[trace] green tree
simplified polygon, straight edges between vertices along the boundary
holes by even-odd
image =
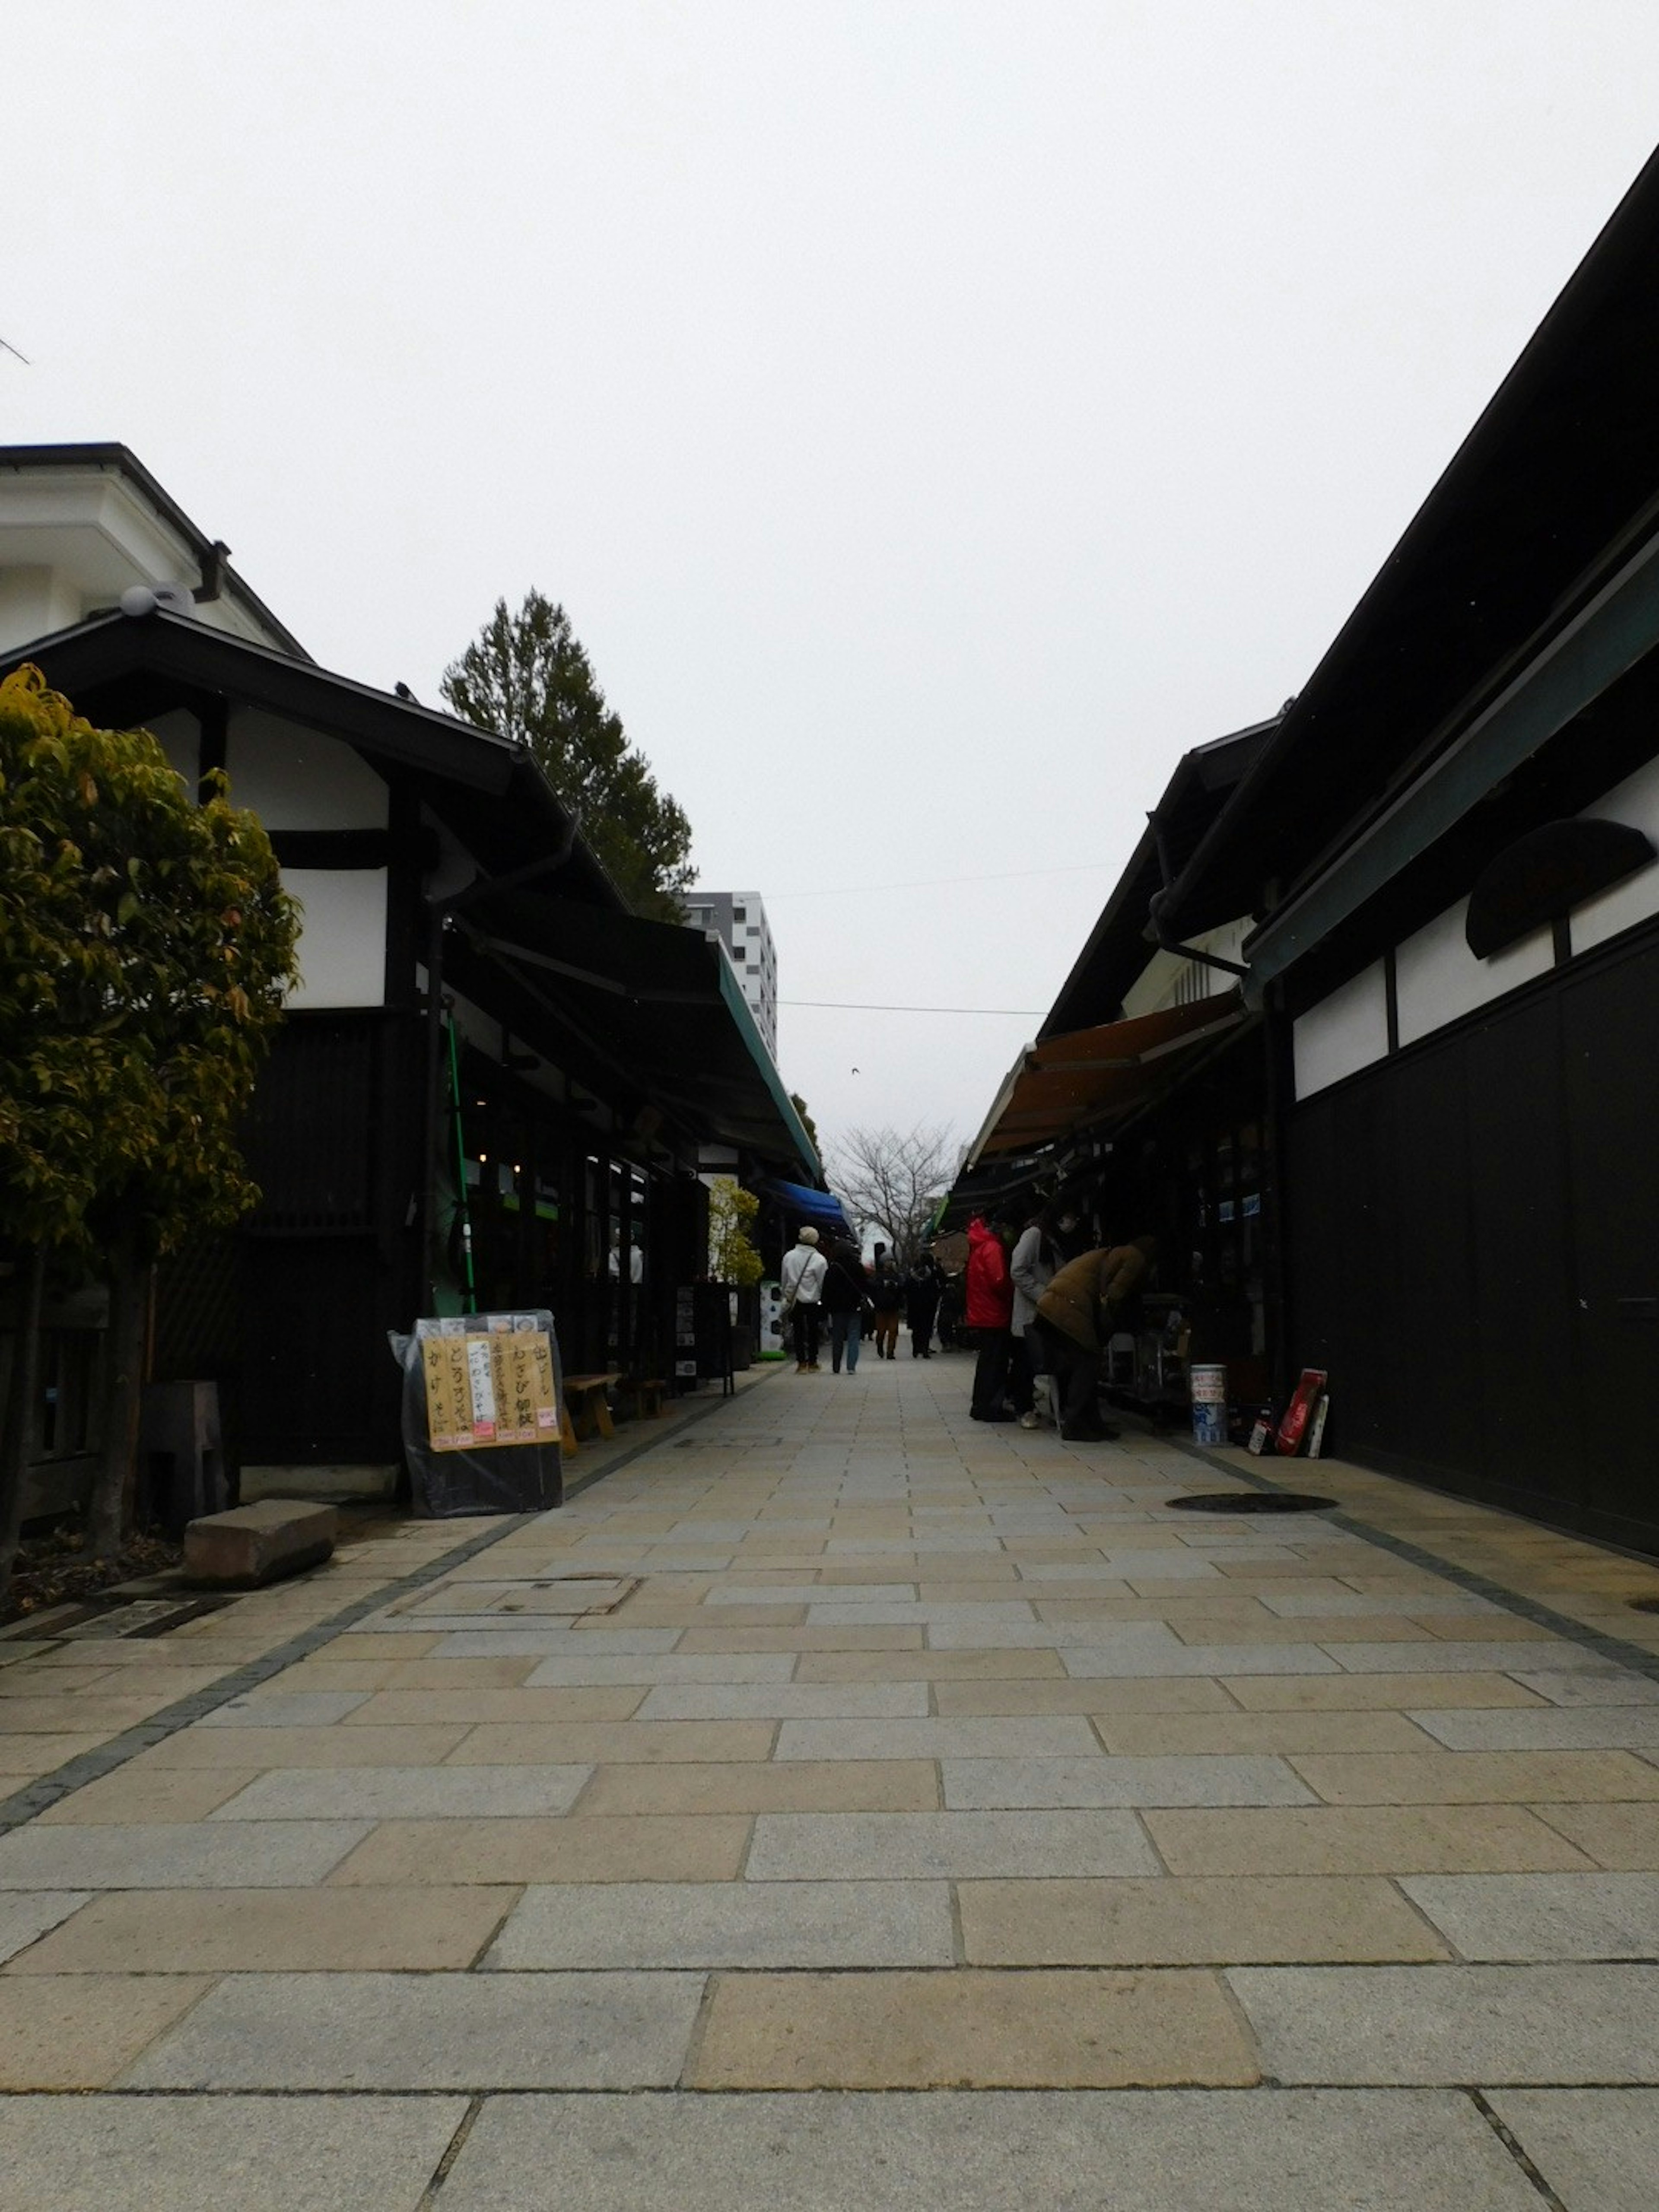
[[[228,1225],[257,1200],[236,1143],[258,1066],[293,980],[298,915],[258,818],[229,805],[221,777],[199,806],[149,733],[95,729],[27,666],[0,683],[0,1144],[9,1170],[0,1181],[0,1238],[27,1285],[0,1472],[0,1576],[10,1571],[21,1503],[41,1286],[48,1266],[104,1273],[110,1288],[102,1467],[94,1488],[90,1534],[96,1556],[118,1550],[136,1449],[149,1274],[155,1261],[197,1228]]]
[[[676,922],[684,920],[682,896],[692,878],[690,824],[678,804],[659,788],[646,759],[628,740],[620,717],[610,708],[563,607],[532,589],[515,615],[501,599],[478,637],[445,672],[440,688],[447,704],[461,718],[527,745],[562,800],[580,816],[581,833],[637,913]]]
[[[712,1280],[745,1288],[759,1281],[763,1273],[763,1261],[748,1235],[759,1210],[759,1200],[730,1176],[718,1176],[709,1183],[709,1273]]]
[[[816,1152],[822,1158],[822,1150],[815,1122],[808,1109],[805,1100],[799,1094],[790,1093],[790,1102]]]

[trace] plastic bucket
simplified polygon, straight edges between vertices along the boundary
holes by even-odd
[[[1192,1409],[1194,1442],[1200,1445],[1220,1446],[1227,1443],[1226,1423],[1226,1408],[1224,1403],[1195,1402]]]

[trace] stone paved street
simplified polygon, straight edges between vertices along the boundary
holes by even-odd
[[[623,1463],[561,1511],[524,1523],[419,1525],[155,1639],[0,1643],[7,1826],[0,1848],[0,2165],[8,2205],[486,2212],[1028,2207],[1289,2212],[1650,2212],[1659,2160],[1659,1619],[1629,1604],[1659,1593],[1658,1570],[1499,1515],[1330,1462],[1283,1471],[1335,1498],[1341,1517],[1207,1518],[1169,1510],[1172,1494],[1241,1485],[1261,1463],[1127,1434],[1109,1448],[968,1420],[966,1362],[866,1361],[856,1376],[768,1375],[694,1419],[624,1431]]]

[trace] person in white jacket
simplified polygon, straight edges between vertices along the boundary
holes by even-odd
[[[1025,1363],[1025,1382],[1032,1405],[1019,1416],[1022,1427],[1035,1429],[1044,1418],[1052,1423],[1056,1417],[1049,1401],[1045,1356],[1035,1326],[1037,1303],[1065,1255],[1064,1242],[1076,1225],[1076,1213],[1055,1202],[1042,1209],[1024,1229],[1011,1254],[1010,1272],[1014,1291],[1012,1324],[1017,1358]]]
[[[780,1274],[784,1311],[792,1322],[798,1373],[820,1371],[817,1357],[823,1287],[827,1270],[826,1258],[818,1249],[818,1231],[809,1225],[799,1230],[797,1243],[784,1257]]]

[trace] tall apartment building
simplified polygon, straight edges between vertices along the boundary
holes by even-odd
[[[753,892],[712,892],[698,889],[687,896],[687,925],[702,930],[707,937],[723,945],[736,968],[745,1000],[769,1051],[776,1060],[777,970],[773,939],[760,894]]]

